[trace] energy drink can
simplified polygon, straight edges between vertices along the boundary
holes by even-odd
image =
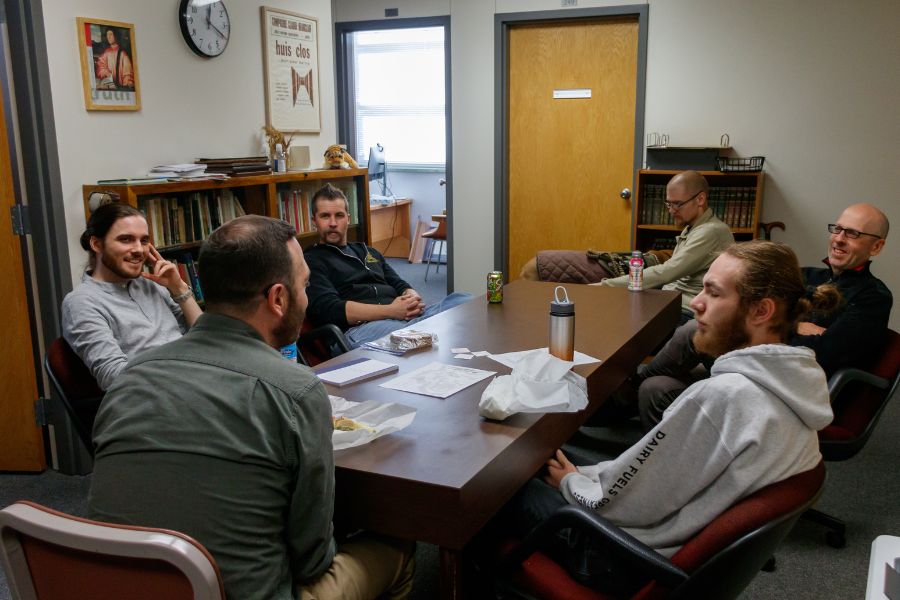
[[[502,303],[503,297],[503,279],[502,272],[498,271],[492,271],[487,274],[487,299],[489,303]]]

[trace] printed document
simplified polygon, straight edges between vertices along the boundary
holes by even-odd
[[[496,374],[496,372],[433,362],[423,367],[402,375],[387,382],[380,384],[381,387],[441,398],[445,398],[476,383]]]

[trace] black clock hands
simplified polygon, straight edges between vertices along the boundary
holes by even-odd
[[[221,31],[213,24],[210,22],[208,22],[209,27],[215,31],[221,38],[225,39],[227,36]]]

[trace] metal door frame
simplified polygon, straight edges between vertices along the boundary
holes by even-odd
[[[509,256],[509,200],[508,196],[509,156],[509,92],[509,29],[515,25],[598,19],[608,17],[636,16],[638,20],[638,43],[633,168],[631,189],[634,190],[636,173],[642,164],[646,77],[646,67],[649,5],[643,4],[579,9],[495,14],[495,133],[495,173],[499,174],[495,181],[495,246],[494,269],[504,271],[504,279],[508,282],[510,274],[505,272]],[[634,202],[632,202],[632,232],[634,224]]]

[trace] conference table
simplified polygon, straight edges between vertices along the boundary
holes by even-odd
[[[370,400],[400,403],[417,409],[413,423],[404,430],[378,438],[369,444],[336,452],[336,518],[345,526],[430,543],[440,547],[442,598],[463,598],[460,558],[465,546],[515,493],[667,336],[677,324],[680,314],[680,293],[658,290],[631,292],[620,288],[566,284],[566,288],[576,310],[575,349],[602,361],[573,368],[587,380],[589,407],[577,413],[517,414],[499,423],[479,417],[477,405],[491,377],[444,399],[379,387],[397,374],[339,387],[327,385],[329,393],[354,401]],[[324,363],[330,367],[362,357],[398,363],[400,375],[434,362],[507,373],[511,370],[486,356],[469,360],[455,359],[451,349],[461,347],[495,354],[547,347],[549,306],[556,283],[518,280],[505,286],[503,303],[489,305],[484,296],[415,324],[414,328],[438,335],[437,347],[407,353],[399,357],[360,348]]]

